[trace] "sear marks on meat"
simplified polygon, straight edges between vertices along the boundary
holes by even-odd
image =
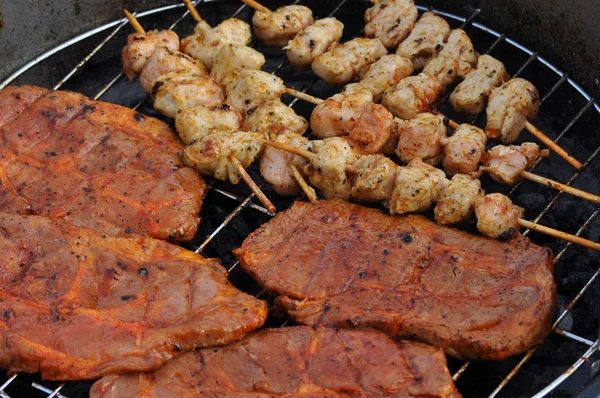
[[[348,328],[375,327],[396,338],[414,338],[442,348],[447,354],[464,359],[500,359],[523,352],[543,341],[550,331],[556,290],[552,274],[552,255],[549,249],[534,245],[527,238],[517,237],[505,243],[442,226],[417,215],[393,217],[376,210],[334,199],[311,204],[298,202],[250,235],[235,253],[244,269],[269,291],[279,296],[276,301],[299,323],[309,325],[324,325]]]
[[[13,214],[34,214],[69,221],[76,225],[90,228],[114,236],[144,235],[162,239],[190,240],[197,231],[199,220],[198,215],[206,185],[194,170],[185,166],[181,159],[183,146],[166,124],[121,106],[93,101],[82,95],[63,91],[50,91],[37,87],[7,87],[0,92],[0,211]]]
[[[0,243],[3,249],[0,255],[0,339],[0,366],[11,372],[41,372],[43,378],[62,380],[93,379],[112,373],[156,370],[168,359],[195,348],[226,344],[242,338],[249,332],[261,326],[266,318],[267,304],[235,289],[228,281],[226,272],[217,259],[207,259],[166,242],[149,238],[115,238],[84,228],[38,216],[23,216],[0,213]]]
[[[95,383],[89,395],[93,398],[139,397],[225,397],[240,396],[261,398],[280,397],[365,397],[370,396],[452,398],[460,398],[446,365],[446,360],[441,350],[421,343],[405,341],[395,342],[384,334],[371,329],[357,330],[338,330],[322,327],[314,329],[305,325],[286,328],[262,330],[241,341],[222,348],[200,350],[176,358],[154,373],[148,374],[116,375],[107,376]]]

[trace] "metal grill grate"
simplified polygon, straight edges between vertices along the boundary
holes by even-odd
[[[565,74],[534,52],[516,42],[476,21],[482,10],[474,9],[467,18],[438,10],[431,10],[449,19],[451,26],[465,28],[473,40],[476,49],[488,48],[484,53],[492,53],[507,64],[507,69],[515,75],[526,75],[540,90],[543,105],[538,119],[546,132],[561,131],[554,138],[555,142],[568,140],[574,129],[582,130],[591,125],[590,120],[600,120],[600,106],[580,87]],[[261,298],[265,293],[238,266],[229,249],[238,246],[247,234],[270,217],[266,209],[252,201],[254,195],[242,186],[232,186],[219,181],[209,183],[209,193],[201,214],[204,218],[199,231],[193,242],[185,246],[200,253],[223,258],[235,285]],[[600,347],[598,342],[560,328],[589,289],[597,283],[600,272],[598,263],[594,262],[595,272],[562,309],[554,324],[554,335],[550,337],[565,339],[581,346],[575,360],[562,367],[562,373],[552,375],[552,380],[536,397],[546,396],[587,361]],[[1,89],[47,58],[66,48],[109,29],[115,28],[53,88],[60,89],[76,75],[79,81],[85,80],[80,70],[108,43],[128,32],[126,19],[121,19],[94,29],[72,39],[29,62],[0,84]],[[553,156],[535,164],[537,171],[569,185],[577,185],[581,179],[595,182],[592,164],[600,152],[600,142],[577,144],[570,140],[568,150],[578,157],[587,156],[584,168],[574,174]],[[487,364],[495,369],[492,376],[478,380],[479,386],[472,387],[473,379],[459,388],[465,395],[494,397],[506,391],[505,387],[519,383],[510,383],[529,362],[537,350],[533,349],[519,359]],[[280,76],[289,84],[304,92],[310,91],[321,97],[332,95],[334,90],[310,73],[294,71],[281,53],[254,41],[253,45],[266,55],[267,63],[264,69]],[[73,394],[85,394],[90,383],[72,383],[28,382],[37,390],[19,391],[10,390],[20,380],[31,376],[13,375],[0,386],[0,397],[29,396],[64,397],[60,392],[71,384],[83,384],[82,390]],[[312,8],[318,17],[337,16],[348,8],[365,10],[368,3],[345,0],[338,2],[307,0],[296,0]],[[569,267],[564,257],[574,250],[572,244],[541,237],[535,234],[534,239],[553,248],[557,254],[554,263],[558,266]],[[541,210],[528,218],[544,223],[564,198],[563,193],[545,190],[542,194],[551,195]],[[133,88],[118,86],[124,76],[120,71],[90,97],[96,100],[102,99],[105,95]],[[549,103],[558,104],[565,95],[569,97],[570,109],[582,103],[568,119],[544,112]],[[456,370],[453,377],[459,383],[473,373],[476,380],[479,373],[478,366],[469,362],[450,361],[451,366]],[[600,210],[597,206],[583,223],[569,227],[577,235],[585,235],[596,220]],[[133,108],[154,115],[148,95],[137,90]],[[163,15],[182,8],[184,4],[176,4],[136,14],[138,18],[155,15]],[[513,186],[508,193],[513,199],[525,192],[543,189],[531,186],[531,181]],[[341,18],[345,25],[344,40],[360,35],[363,23],[351,24]],[[311,106],[286,97],[289,105],[305,116],[310,114]],[[453,112],[447,105],[441,111],[458,121],[481,123],[479,116],[470,120]],[[246,5],[240,5],[231,16],[249,20],[252,13]],[[267,186],[266,192],[282,210],[294,201],[277,197]],[[506,393],[513,397],[517,390],[529,396],[537,392],[528,385]],[[192,23],[186,11],[169,26],[174,29],[180,22]],[[211,5],[201,6],[200,13],[210,16]],[[255,168],[250,170],[252,176],[261,179]],[[557,118],[570,121],[562,126]],[[507,189],[489,184],[498,191]],[[281,325],[287,325],[291,320],[284,319]],[[181,34],[191,34],[191,28]],[[421,11],[430,9],[419,5]],[[324,8],[331,11],[320,13]],[[221,199],[232,199],[231,203]]]

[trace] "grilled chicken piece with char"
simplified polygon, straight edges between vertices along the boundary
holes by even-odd
[[[492,91],[486,110],[487,118],[487,123],[485,131],[488,138],[495,139],[499,139],[504,143],[511,143],[515,141],[525,126],[526,122],[534,118],[537,114],[539,110],[540,98],[537,90],[534,85],[522,78],[514,78],[505,83]]]
[[[243,45],[227,43],[221,46],[219,51],[216,56],[211,71],[210,76],[219,84],[223,87],[227,87],[239,79],[241,70],[260,70],[265,63],[265,59],[264,55],[252,48]]]
[[[521,173],[531,168],[539,157],[547,157],[549,153],[548,149],[541,150],[537,144],[529,142],[516,146],[512,145],[508,146],[499,145],[492,148],[484,154],[481,170],[489,173],[492,178],[497,181],[505,184],[512,185],[519,181]]]
[[[434,202],[438,200],[447,184],[448,180],[443,171],[423,162],[420,158],[415,158],[407,166],[399,169],[398,171],[390,201],[386,203],[392,215],[427,211],[432,207]]]
[[[502,240],[506,240],[511,238],[518,234],[519,228],[519,224],[518,219],[523,217],[524,211],[521,207],[514,205],[508,197],[499,193],[493,193],[481,197],[476,200],[474,209],[477,220],[477,227],[480,232],[485,235],[494,238],[498,238]]]
[[[474,49],[470,39],[464,30],[460,29],[455,29],[450,34],[441,51],[427,62],[423,70],[425,74],[437,77],[440,83],[444,92],[453,85],[460,79],[464,79],[467,75],[476,66],[478,59],[478,55]]]
[[[45,217],[11,215],[0,212],[0,265],[0,311],[3,315],[2,322],[0,365],[11,373],[26,372],[41,373],[43,379],[64,380],[89,380],[116,373],[154,371],[169,359],[197,348],[222,345],[238,340],[264,323],[267,313],[266,303],[236,289],[227,281],[227,273],[218,259],[208,259],[175,245],[149,238],[115,238],[102,233]]]
[[[395,116],[401,119],[412,119],[416,118],[418,114],[425,112],[432,111],[434,105],[439,99],[441,92],[441,85],[439,81],[436,77],[423,74],[416,75],[405,78],[396,85],[389,88],[383,95],[382,104]]]
[[[373,202],[386,201],[390,200],[391,198],[398,171],[400,167],[387,157],[380,154],[362,156],[351,166],[346,170],[353,175],[352,198],[357,201]]]
[[[327,198],[338,197],[346,200],[350,200],[352,196],[352,182],[347,175],[347,168],[355,163],[358,157],[354,149],[349,141],[342,137],[325,138],[322,142],[315,142],[316,155],[311,159],[309,164],[304,169],[305,174],[308,175],[310,183],[316,188],[319,189],[322,195]]]
[[[305,118],[296,114],[293,109],[285,105],[278,99],[274,99],[247,111],[247,115],[242,125],[242,129],[246,131],[251,131],[263,134],[268,139],[279,135],[291,133],[300,135],[304,134],[308,127],[308,123]]]
[[[206,75],[207,73],[203,65],[187,55],[175,50],[171,50],[165,47],[158,47],[145,64],[140,76],[140,82],[142,86],[147,92],[151,93],[155,83],[161,77],[170,72],[177,73],[187,72],[192,74],[201,75]]]
[[[399,141],[395,152],[402,162],[408,163],[414,159],[419,158],[424,162],[436,166],[441,162],[443,150],[442,142],[446,137],[446,127],[444,123],[444,117],[440,115],[435,115],[428,113],[423,113],[418,115],[415,119],[397,121]]]
[[[446,21],[432,12],[425,12],[415,25],[408,37],[401,42],[397,49],[396,54],[410,59],[413,63],[415,70],[421,70],[425,66],[426,62],[440,50],[444,44],[450,32],[450,27]]]
[[[434,210],[435,219],[439,224],[446,225],[455,225],[468,220],[473,213],[475,204],[478,198],[484,195],[479,179],[463,174],[457,174],[452,177],[438,201]]]
[[[315,73],[329,84],[343,85],[358,79],[361,74],[374,62],[382,56],[387,54],[387,50],[379,39],[355,38],[321,55],[314,60],[312,64],[312,68]]]
[[[334,326],[343,329],[376,327],[396,339],[407,338],[423,341],[442,348],[449,355],[470,360],[498,360],[524,352],[542,343],[551,331],[556,292],[552,271],[552,254],[549,249],[532,244],[527,238],[518,236],[506,243],[442,226],[419,215],[390,216],[381,211],[336,199],[313,202],[297,202],[251,234],[234,253],[245,271],[276,297],[276,304],[287,311],[294,321],[301,324]]]
[[[0,135],[3,139],[0,151],[2,162],[0,177],[0,211],[13,214],[35,214],[63,220],[77,226],[90,228],[112,236],[150,236],[155,238],[188,241],[195,235],[199,222],[198,217],[206,184],[196,172],[182,163],[181,156],[184,147],[165,123],[121,106],[91,100],[80,94],[63,91],[49,91],[38,86],[6,87],[0,91]]]
[[[223,102],[225,97],[222,88],[212,79],[206,75],[200,75],[188,72],[175,73],[171,72],[160,77],[156,80],[153,88],[151,94],[154,101],[154,108],[169,117],[175,118],[179,111],[199,105],[217,105]]]
[[[444,145],[442,162],[444,171],[450,176],[457,174],[468,174],[477,172],[480,161],[485,152],[485,148],[487,141],[487,137],[482,129],[469,124],[461,124],[454,132],[452,136],[442,140],[442,144]]]
[[[261,330],[241,342],[220,348],[199,350],[178,358],[152,374],[114,375],[103,378],[92,387],[90,398],[151,397],[155,398],[182,397],[236,396],[241,397],[368,397],[372,396],[460,398],[446,364],[446,358],[441,350],[421,343],[405,341],[395,342],[384,334],[374,330],[336,330],[332,328],[296,326],[285,328]]]
[[[467,74],[464,81],[458,84],[450,96],[449,102],[457,112],[472,114],[478,114],[484,111],[488,102],[488,97],[495,88],[500,86],[510,78],[502,62],[488,55],[481,55],[477,62],[477,68]]]
[[[273,12],[256,11],[252,19],[255,35],[266,44],[281,47],[285,46],[300,32],[314,23],[312,12],[308,7],[298,5],[282,6]]]
[[[266,181],[271,184],[274,189],[279,195],[286,196],[292,196],[301,193],[301,188],[294,176],[292,171],[289,165],[294,165],[301,173],[308,164],[309,160],[301,156],[292,154],[286,151],[267,145],[260,160],[260,170],[261,174]],[[273,141],[281,142],[306,150],[312,151],[314,147],[314,142],[298,134],[292,133],[286,133],[275,136]]]
[[[226,104],[219,104],[217,105],[199,105],[192,107],[183,109],[176,114],[175,123],[176,129],[179,136],[184,143],[189,145],[206,135],[219,132],[222,133],[228,133],[240,130],[242,122],[242,117],[234,108]]]
[[[123,49],[121,53],[121,58],[125,75],[131,80],[135,79],[142,71],[147,61],[158,47],[164,47],[170,50],[175,51],[179,50],[180,44],[178,35],[172,30],[154,30],[144,33],[133,33],[128,36],[127,44]]]
[[[314,24],[307,27],[293,38],[283,49],[287,51],[287,57],[291,64],[301,69],[305,69],[310,68],[313,62],[317,57],[330,50],[341,39],[344,26],[340,21],[332,17],[317,20]]]
[[[242,114],[243,118],[247,116],[251,110],[262,104],[272,100],[278,100],[285,93],[286,89],[283,80],[272,74],[258,70],[243,70],[239,72],[239,77],[236,81],[232,81],[226,88],[227,96],[227,103],[231,105]]]
[[[310,123],[313,134],[320,138],[348,135],[348,137],[363,145],[364,150],[370,153],[378,153],[388,140],[393,126],[393,115],[381,105],[372,102],[373,97],[370,91],[360,85],[351,85],[343,92],[335,95],[317,105],[312,112]]]
[[[380,101],[386,89],[391,86],[398,84],[403,79],[411,75],[413,71],[413,67],[412,62],[408,59],[395,54],[389,54],[383,56],[369,66],[361,75],[360,84],[369,90],[373,95],[373,99],[376,103]]]
[[[240,131],[231,133],[226,133],[216,132],[201,137],[193,143],[185,148],[183,156],[185,164],[198,170],[202,175],[213,176],[218,179],[223,180],[228,180],[233,184],[237,184],[240,179],[237,167],[228,159],[231,154],[240,161],[244,168],[247,168],[261,153],[263,149],[262,134]]]
[[[376,0],[372,1],[374,5],[365,12],[365,20],[366,24],[364,29],[366,37],[373,38],[379,38],[386,48],[396,48],[409,34],[412,30],[418,17],[418,11],[414,4],[413,0]]]
[[[207,70],[211,71],[214,60],[222,45],[230,43],[245,46],[249,44],[252,37],[251,28],[247,23],[236,18],[231,18],[225,20],[213,28],[203,20],[199,21],[195,28],[193,34],[182,39],[181,42],[181,51],[197,60],[201,61]]]

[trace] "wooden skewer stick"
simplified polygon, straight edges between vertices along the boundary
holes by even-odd
[[[244,168],[241,162],[233,155],[229,155],[228,160],[236,167],[237,171],[256,196],[266,208],[270,213],[275,214],[277,211],[276,207],[271,202],[264,194],[257,185],[248,174]]]
[[[536,127],[529,122],[526,122],[525,127],[528,131],[542,142],[549,148],[555,152],[561,157],[578,170],[580,170],[583,168],[583,164],[576,159],[570,155],[561,147]]]
[[[132,14],[126,9],[124,9],[124,12],[129,22],[137,33],[145,34],[146,32],[139,22],[138,21],[133,14]]]
[[[298,148],[292,145],[285,143],[263,139],[262,138],[262,142],[273,147],[283,150],[290,153],[298,155],[304,157],[308,159],[312,159],[315,155],[315,153],[309,151],[301,148]]]
[[[316,202],[318,199],[315,191],[312,187],[307,184],[302,175],[295,165],[291,164],[290,167],[292,171],[294,177],[308,198],[310,202]]]
[[[294,89],[292,88],[286,88],[286,93],[292,96],[313,104],[317,105],[323,102],[324,102],[324,100],[310,95]]]
[[[249,6],[257,11],[262,12],[269,13],[273,12],[270,9],[262,5],[256,1],[254,0],[240,0]]]
[[[194,20],[198,22],[202,21],[202,19],[196,8],[194,6],[191,0],[184,0],[184,2]]]
[[[528,229],[561,239],[576,244],[589,248],[596,251],[600,251],[600,243],[595,242],[570,234],[535,223],[522,219],[518,219],[519,225]]]
[[[600,204],[600,196],[595,195],[567,185],[563,184],[557,182],[538,175],[532,173],[527,171],[523,171],[520,176],[531,181],[562,191],[587,200],[591,201],[595,203]]]

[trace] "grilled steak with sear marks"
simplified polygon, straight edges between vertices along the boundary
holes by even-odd
[[[376,327],[394,337],[417,339],[442,348],[450,355],[467,359],[500,359],[523,352],[543,341],[550,331],[556,290],[552,272],[552,255],[549,249],[532,244],[528,239],[520,237],[506,243],[438,225],[419,215],[393,217],[376,210],[338,200],[329,200],[311,204],[298,202],[250,235],[235,253],[244,269],[269,291],[279,295],[277,303],[288,311],[295,321],[309,325],[321,324],[340,327]]]
[[[266,329],[252,335],[241,341],[222,348],[196,351],[176,358],[152,374],[109,375],[95,383],[89,395],[93,398],[126,397],[226,397],[238,396],[262,398],[275,397],[362,397],[368,396],[449,398],[460,397],[446,366],[446,360],[441,350],[421,343],[404,341],[396,343],[383,333],[371,329],[357,330],[335,330],[323,327],[314,329],[305,325],[280,329]]]
[[[170,358],[195,348],[226,344],[242,338],[249,332],[261,326],[267,315],[266,303],[237,290],[228,282],[226,272],[218,260],[205,258],[164,241],[147,238],[113,238],[94,231],[40,216],[23,216],[0,213],[0,351],[0,366],[11,372],[41,372],[43,378],[60,380],[93,379],[112,373],[156,370]]]
[[[0,93],[0,211],[16,214],[33,214],[68,220],[72,223],[116,236],[137,234],[163,239],[190,240],[197,230],[205,184],[197,172],[183,164],[181,157],[183,146],[165,123],[121,106],[91,100],[80,94],[29,86],[4,88]]]

